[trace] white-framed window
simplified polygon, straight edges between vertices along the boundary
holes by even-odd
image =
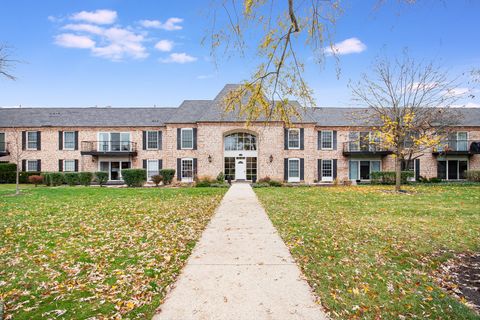
[[[131,151],[131,147],[130,132],[99,132],[98,135],[98,150],[106,152],[120,152],[118,151],[126,152]]]
[[[296,158],[289,158],[288,161],[288,181],[291,182],[299,182],[300,180],[300,159]]]
[[[456,147],[457,151],[468,151],[468,132],[457,132],[457,145]]]
[[[5,134],[4,132],[0,132],[0,151],[6,151],[6,143]]]
[[[298,129],[289,129],[288,132],[288,148],[291,149],[300,149],[300,129],[296,128]]]
[[[75,160],[64,160],[63,163],[63,171],[66,172],[74,172],[75,170]]]
[[[194,175],[193,160],[192,158],[182,158],[181,161],[181,181],[184,182],[193,182]]]
[[[146,137],[147,141],[146,142],[146,146],[147,150],[155,150],[159,148],[159,132],[157,131],[147,131],[146,133]]]
[[[63,150],[74,150],[75,148],[75,132],[73,131],[64,131],[63,134]]]
[[[329,159],[327,160],[322,160],[321,165],[322,163],[321,173],[321,177],[322,181],[333,181],[333,160]]]
[[[381,172],[381,160],[349,160],[349,180],[370,180],[370,174],[373,172]]]
[[[329,130],[325,131],[321,131],[321,148],[324,150],[329,150],[333,149],[333,131]]]
[[[36,160],[27,160],[26,163],[26,171],[31,172],[39,171],[38,170],[38,161]]]
[[[151,177],[159,174],[159,161],[157,160],[147,160],[147,176],[150,181],[151,179]]]
[[[181,149],[193,149],[193,128],[182,128],[181,131]]]
[[[30,150],[37,150],[38,141],[37,140],[38,136],[36,131],[27,131],[26,135],[27,149]]]

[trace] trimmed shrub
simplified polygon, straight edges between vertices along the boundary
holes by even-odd
[[[51,172],[53,173],[44,173],[42,174],[44,183],[48,186],[59,186],[63,184],[64,182],[64,175],[61,173],[55,172]]]
[[[146,170],[144,169],[125,169],[121,171],[122,173],[123,179],[125,183],[129,187],[141,187],[146,181]]]
[[[480,182],[480,170],[468,170],[464,173],[466,174],[466,179],[469,181],[476,182]]]
[[[161,170],[160,170],[159,174],[163,177],[163,181],[165,185],[171,184],[175,175],[175,172],[177,172],[173,169],[163,169]]]
[[[1,163],[0,166],[0,173],[5,172],[16,172],[17,167],[15,163]]]
[[[225,181],[225,174],[222,172],[221,172],[217,175],[216,180],[219,183],[224,183]]]
[[[81,185],[86,186],[90,186],[93,178],[93,173],[91,172],[81,172],[79,173],[78,174],[78,180]]]
[[[268,182],[269,186],[274,187],[282,187],[283,185],[284,184],[280,181],[275,180],[271,180],[269,181]]]
[[[35,185],[35,187],[36,187],[43,182],[43,177],[40,175],[32,175],[28,177],[29,184],[30,183]]]
[[[260,182],[256,183],[253,183],[252,186],[253,188],[257,188],[270,187],[270,184],[266,182]]]
[[[163,176],[159,175],[153,175],[151,178],[152,182],[158,187],[159,185],[163,180]]]
[[[95,181],[101,186],[102,186],[106,183],[107,183],[109,176],[108,172],[100,171],[96,172],[95,173]]]
[[[371,184],[379,184],[390,185],[395,184],[396,178],[396,173],[393,171],[383,171],[381,172],[373,172],[370,174],[370,178]],[[410,171],[402,171],[401,174],[401,183],[403,184],[407,183],[408,179],[414,177],[414,172]]]
[[[68,172],[64,174],[64,177],[65,183],[69,185],[70,186],[74,186],[78,184],[79,182],[79,174],[76,172]]]
[[[434,177],[432,178],[430,178],[429,183],[441,183],[442,181],[442,179]]]

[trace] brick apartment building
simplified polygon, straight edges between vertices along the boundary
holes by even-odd
[[[370,128],[361,122],[355,114],[366,110],[357,108],[312,108],[307,110],[300,120],[294,122],[290,128],[286,128],[281,121],[253,122],[247,127],[245,122],[235,114],[223,112],[221,104],[225,95],[234,85],[226,85],[214,100],[186,100],[177,108],[0,108],[0,161],[12,161],[16,140],[21,145],[22,171],[107,171],[111,182],[121,180],[121,170],[127,168],[146,168],[149,177],[155,174],[162,168],[175,168],[178,181],[192,182],[194,175],[216,177],[219,172],[223,172],[234,180],[252,180],[264,177],[292,182],[312,183],[317,182],[330,183],[335,179],[368,180],[372,171],[394,171],[394,160],[390,151],[368,142]],[[464,171],[468,169],[480,169],[480,108],[461,108],[461,122],[441,147],[424,153],[409,165],[417,177],[437,177],[447,180],[464,180]]]

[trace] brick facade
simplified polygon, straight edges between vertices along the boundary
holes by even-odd
[[[116,161],[121,160],[130,161],[133,168],[141,168],[144,159],[158,159],[163,161],[163,168],[171,168],[176,169],[178,158],[197,158],[197,176],[205,176],[216,177],[218,173],[224,170],[224,136],[234,132],[248,132],[254,134],[257,138],[258,157],[257,158],[258,178],[267,177],[278,180],[284,180],[284,158],[304,158],[304,181],[311,184],[318,179],[318,159],[328,160],[336,159],[337,168],[336,173],[339,180],[348,179],[349,159],[359,159],[382,160],[381,167],[383,171],[394,171],[394,158],[390,155],[384,156],[372,155],[360,157],[356,156],[344,156],[343,151],[343,146],[349,139],[349,131],[366,130],[358,127],[323,127],[310,123],[300,124],[295,127],[303,128],[304,142],[304,150],[284,150],[284,126],[281,122],[253,123],[247,128],[243,122],[222,122],[168,123],[164,126],[138,127],[37,127],[22,128],[14,130],[10,128],[0,128],[0,132],[5,132],[10,156],[0,157],[0,161],[13,161],[13,153],[16,148],[14,134],[21,135],[21,131],[41,131],[41,150],[22,151],[21,159],[34,160],[41,160],[41,171],[58,171],[59,161],[63,159],[79,160],[79,171],[98,171],[100,160],[109,160]],[[132,157],[118,155],[105,157],[86,155],[81,155],[81,141],[98,141],[98,132],[130,132],[131,141],[137,144],[137,155]],[[177,150],[177,128],[197,128],[197,150]],[[425,152],[420,158],[420,175],[429,178],[437,176],[437,157],[430,152]],[[158,131],[162,131],[162,150],[142,150],[142,131]],[[59,150],[59,131],[74,131],[78,131],[79,149],[74,151]],[[322,130],[329,130],[336,131],[336,148],[332,150],[318,150],[318,133]],[[467,159],[469,169],[480,170],[480,154],[465,156],[447,156],[446,159]],[[469,140],[480,141],[480,126],[478,127],[459,127],[457,131],[467,131]]]

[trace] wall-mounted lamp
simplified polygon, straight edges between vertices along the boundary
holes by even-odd
[[[273,162],[273,155],[270,155],[269,159],[270,163]]]
[[[211,163],[212,161],[212,157],[210,154],[208,157],[208,162]]]

